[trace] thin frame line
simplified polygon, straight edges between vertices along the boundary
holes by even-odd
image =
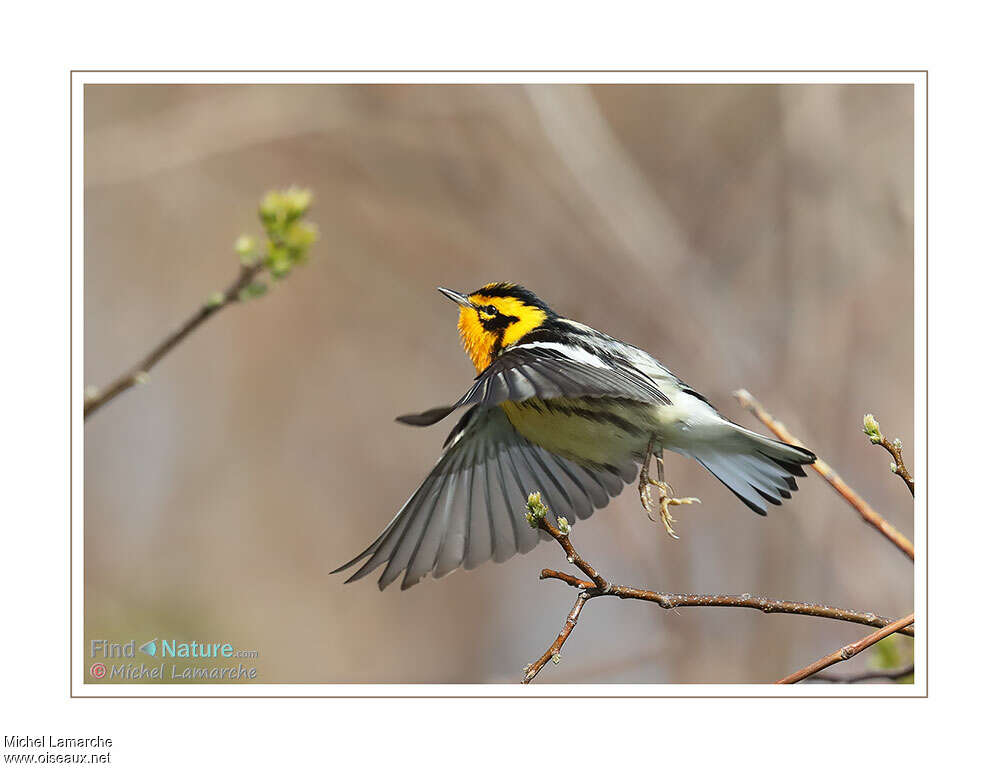
[[[70,264],[69,277],[70,299],[70,533],[70,636],[69,699],[576,699],[582,697],[597,699],[769,699],[775,695],[701,695],[668,694],[664,695],[430,695],[425,694],[403,695],[254,695],[194,695],[112,695],[76,694],[73,690],[74,656],[73,613],[73,427],[75,418],[73,388],[73,135],[74,122],[73,99],[74,75],[91,73],[255,73],[284,74],[307,73],[364,73],[373,74],[412,73],[454,74],[473,73],[589,73],[617,74],[654,73],[891,73],[923,74],[926,164],[924,169],[926,282],[926,367],[926,423],[925,460],[923,473],[925,536],[923,557],[926,574],[925,607],[929,615],[929,575],[928,571],[929,525],[928,485],[929,469],[929,138],[929,69],[637,69],[633,70],[505,69],[454,70],[450,69],[313,69],[291,70],[241,69],[70,69],[70,213]],[[919,695],[783,695],[779,698],[798,699],[928,699],[929,640],[927,615],[923,623],[926,657],[923,671],[925,692]],[[295,85],[286,83],[266,83],[266,85]],[[705,83],[699,85],[722,85],[722,83]],[[753,85],[749,83],[732,83],[738,85]]]

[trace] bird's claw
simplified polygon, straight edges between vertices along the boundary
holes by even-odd
[[[648,476],[652,447],[650,443],[650,452],[640,474],[639,486],[641,502],[650,520],[656,521],[655,512],[664,526],[668,535],[675,539],[680,539],[673,528],[678,519],[673,517],[670,510],[671,506],[686,505],[701,503],[697,497],[676,497],[675,492],[670,484],[662,480],[654,480]],[[659,495],[659,508],[656,512],[652,500],[653,488],[657,490]],[[663,464],[662,456],[654,455],[658,463],[661,477]]]
[[[664,526],[668,535],[675,539],[679,539],[673,526],[678,520],[671,515],[670,507],[680,505],[689,505],[701,502],[697,497],[686,497],[678,498],[671,496],[661,496],[659,501],[660,509],[660,519]]]

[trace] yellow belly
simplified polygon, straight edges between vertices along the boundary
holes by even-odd
[[[556,399],[544,401],[535,398],[522,402],[505,402],[500,404],[515,429],[529,441],[553,453],[587,466],[598,467],[619,467],[634,459],[644,456],[651,434],[657,432],[653,408],[633,402],[595,398],[591,399]]]

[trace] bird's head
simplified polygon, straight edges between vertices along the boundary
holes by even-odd
[[[550,318],[557,317],[555,313],[531,291],[513,283],[490,283],[469,294],[464,294],[443,288],[437,290],[459,305],[458,329],[465,348],[478,373],[484,371],[502,350],[516,343],[528,333],[538,328]]]

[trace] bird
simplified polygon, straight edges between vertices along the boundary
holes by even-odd
[[[639,476],[640,500],[651,518],[653,493],[659,493],[659,515],[669,534],[675,535],[670,507],[700,501],[693,497],[678,498],[663,477],[662,451],[669,450],[697,461],[755,513],[766,516],[768,504],[778,505],[798,489],[796,480],[817,457],[810,450],[757,434],[724,417],[702,396],[647,352],[559,314],[530,290],[516,283],[494,282],[467,294],[441,287],[437,290],[459,306],[458,333],[477,374],[470,388],[455,403],[396,418],[400,423],[423,427],[438,423],[456,411],[465,409],[444,443],[441,456],[428,475],[370,546],[331,574],[362,564],[346,581],[355,582],[385,564],[377,583],[382,591],[402,575],[401,589],[407,590],[429,574],[438,579],[460,568],[471,569],[490,559],[500,562],[532,550],[545,535],[526,521],[522,506],[535,490],[571,524],[601,508]],[[658,461],[658,481],[648,475],[653,457]]]

